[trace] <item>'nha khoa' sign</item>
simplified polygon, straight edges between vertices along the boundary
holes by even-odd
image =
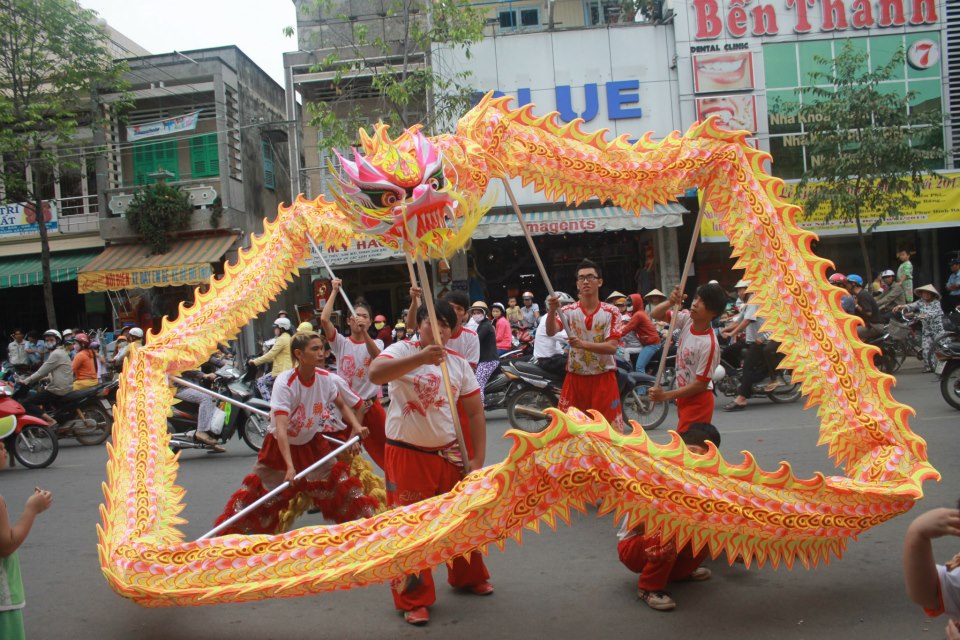
[[[169,119],[131,126],[127,127],[127,140],[132,141],[184,131],[194,130],[196,128],[200,113],[200,111]]]

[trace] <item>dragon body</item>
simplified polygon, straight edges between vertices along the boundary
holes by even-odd
[[[123,371],[105,483],[98,548],[103,571],[112,589],[144,606],[194,605],[302,595],[385,582],[509,539],[599,501],[601,514],[613,511],[683,544],[760,563],[817,565],[839,555],[859,533],[908,510],[922,495],[922,481],[940,477],[927,461],[925,442],[908,428],[911,409],[892,399],[892,379],[872,366],[876,349],[857,340],[857,320],[839,309],[840,291],[825,282],[826,261],[814,256],[809,245],[814,236],[793,224],[796,207],[779,199],[783,183],[762,171],[769,156],[745,144],[745,134],[718,130],[710,120],[654,143],[648,136],[634,143],[582,131],[579,121],[559,127],[554,113],[543,118],[488,96],[460,121],[456,134],[427,138],[414,127],[391,140],[382,126],[361,139],[363,149],[343,161],[336,200],[299,200],[284,209],[217,279],[135,353]],[[692,185],[700,186],[752,287],[767,329],[784,345],[785,362],[821,418],[819,439],[845,475],[796,478],[786,462],[767,472],[746,452],[742,463],[731,464],[713,447],[702,457],[690,452],[675,435],[667,446],[650,442],[642,431],[627,437],[612,431],[599,415],[554,412],[551,427],[537,435],[510,433],[514,445],[506,461],[474,472],[448,494],[347,524],[303,528],[274,536],[228,536],[191,543],[177,529],[184,491],[176,485],[177,459],[167,448],[166,417],[172,398],[165,376],[199,365],[220,341],[234,336],[249,319],[264,310],[307,257],[306,237],[337,245],[364,234],[422,256],[448,255],[463,244],[485,211],[483,201],[492,179],[519,178],[552,198],[574,203],[597,197],[638,213]]]

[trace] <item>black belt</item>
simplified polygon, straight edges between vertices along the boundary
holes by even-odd
[[[438,449],[432,449],[422,448],[406,442],[390,439],[386,439],[385,442],[390,445],[430,455],[438,455],[441,451],[448,447],[442,447]]]

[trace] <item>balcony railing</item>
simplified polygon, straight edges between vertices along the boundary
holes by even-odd
[[[57,200],[58,224],[60,233],[67,234],[91,233],[99,231],[99,213],[98,200],[96,195],[61,198]]]
[[[215,187],[220,185],[219,178],[203,178],[192,180],[181,180],[167,183],[174,186],[178,186],[187,192],[194,207],[198,209],[205,209],[212,205],[218,194]],[[126,210],[135,194],[148,185],[136,185],[107,190],[107,206],[113,216],[124,216]]]

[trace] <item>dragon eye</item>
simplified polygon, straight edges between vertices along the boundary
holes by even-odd
[[[443,175],[442,170],[431,176],[427,182],[434,190],[440,190],[444,186],[445,180]]]
[[[398,195],[391,191],[384,191],[381,196],[381,202],[383,206],[388,207],[392,206],[397,203],[399,199]]]

